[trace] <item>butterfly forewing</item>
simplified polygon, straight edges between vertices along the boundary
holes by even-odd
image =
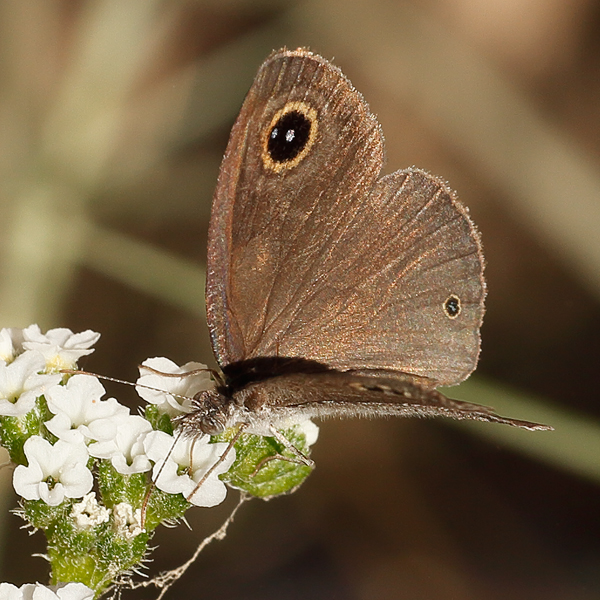
[[[383,161],[383,147],[379,125],[360,96],[341,72],[322,59],[304,51],[274,53],[262,66],[248,94],[232,132],[221,170],[213,204],[209,236],[207,288],[208,317],[215,354],[221,365],[255,356],[265,342],[264,335],[268,329],[278,339],[277,326],[286,328],[286,320],[278,321],[279,315],[287,310],[303,282],[310,289],[313,285],[313,264],[321,259],[325,238],[333,238],[354,206],[359,205],[374,186]],[[295,104],[315,113],[315,139],[309,154],[293,168],[278,171],[265,164],[264,149],[273,118],[280,111]]]
[[[319,57],[303,51],[278,51],[265,62],[248,94],[231,136],[215,195],[210,233],[207,302],[214,350],[220,365],[260,356],[300,356],[341,369],[364,368],[394,369],[427,377],[446,385],[461,381],[474,369],[478,356],[484,292],[483,261],[478,235],[463,208],[440,180],[416,169],[377,179],[382,165],[383,143],[379,125],[362,98],[340,71]],[[275,118],[290,105],[314,117],[314,138],[307,153],[297,164],[276,171],[265,157],[265,147]]]

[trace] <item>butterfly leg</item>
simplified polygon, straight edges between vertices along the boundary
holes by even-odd
[[[260,461],[253,472],[252,476],[255,476],[265,464],[274,460],[281,460],[310,467],[314,467],[315,462],[301,452],[284,436],[274,427],[270,426],[270,430],[274,438],[282,444],[288,450],[295,455],[295,458],[286,456],[279,453],[265,458]]]
[[[238,430],[234,436],[229,443],[225,450],[219,458],[208,470],[201,478],[196,485],[193,490],[186,498],[189,503],[194,495],[202,485],[214,471],[225,459],[236,443],[242,434],[246,427],[246,424],[241,424]]]
[[[141,508],[141,527],[144,528],[146,519],[146,514],[151,494],[155,490],[156,486],[156,482],[160,476],[166,463],[172,452],[177,442],[180,438],[183,433],[182,430],[177,436],[164,460],[163,464],[160,468],[156,477],[152,482],[145,495]]]

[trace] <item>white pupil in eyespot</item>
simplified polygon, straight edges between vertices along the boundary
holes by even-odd
[[[285,133],[285,142],[290,143],[295,139],[296,135],[296,134],[294,129],[287,129]],[[278,127],[274,127],[271,132],[270,134],[270,138],[274,140],[278,137],[280,132]]]

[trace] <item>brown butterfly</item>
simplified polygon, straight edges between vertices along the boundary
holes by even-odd
[[[550,429],[543,425],[501,417],[488,408],[447,398],[434,388],[461,382],[472,373],[478,360],[485,293],[484,260],[479,236],[467,212],[443,181],[414,167],[380,177],[384,153],[382,129],[362,97],[340,70],[323,58],[304,49],[274,52],[261,66],[233,128],[218,179],[209,232],[206,300],[213,350],[224,375],[216,390],[197,395],[194,412],[183,420],[185,432],[215,434],[239,423],[250,433],[275,436],[277,429],[312,417],[443,416],[501,423],[532,430]]]

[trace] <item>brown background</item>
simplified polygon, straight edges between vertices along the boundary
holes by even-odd
[[[509,444],[492,424],[460,429],[441,422],[325,422],[314,453],[318,469],[295,495],[267,502],[254,501],[243,507],[227,538],[209,548],[169,596],[195,598],[485,600],[586,600],[600,597],[600,458],[591,442],[599,431],[598,370],[600,355],[600,4],[591,0],[412,0],[332,0],[299,2],[224,0],[32,1],[5,0],[0,11],[0,326],[66,326],[76,331],[90,328],[103,333],[95,354],[81,365],[96,372],[134,380],[137,364],[149,356],[167,356],[176,361],[212,360],[203,313],[202,281],[210,200],[229,130],[259,64],[275,47],[306,45],[338,63],[380,117],[386,138],[387,172],[413,164],[444,176],[459,193],[482,232],[488,266],[488,310],[483,330],[483,354],[475,381],[484,387],[476,400],[491,403],[486,393],[526,399],[510,416],[529,418],[527,397],[554,408],[555,438],[544,438],[541,459],[529,455],[527,436],[554,436],[522,432]],[[29,554],[44,551],[41,533],[31,539],[8,510],[15,502],[7,469],[0,579],[18,583],[47,579],[45,562]],[[220,525],[236,498],[234,492],[224,507],[190,511],[192,528],[161,530],[151,573],[183,563],[202,536]],[[571,425],[578,416],[590,426],[591,438],[574,434]],[[110,393],[135,406],[131,390],[110,386]]]

